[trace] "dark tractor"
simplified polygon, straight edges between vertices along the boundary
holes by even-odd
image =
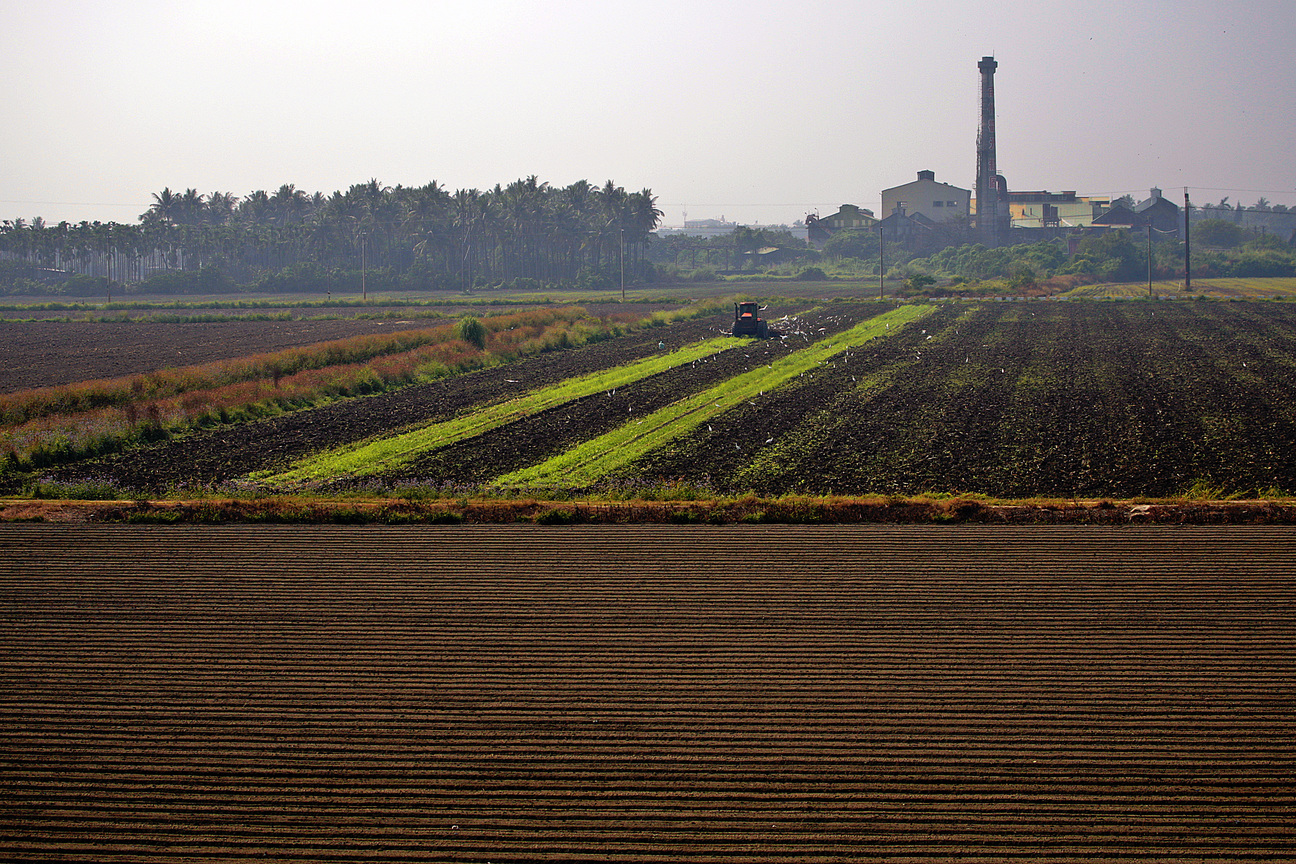
[[[769,336],[767,320],[759,317],[760,306],[755,302],[735,303],[735,318],[732,332],[732,336],[749,336],[763,339]]]

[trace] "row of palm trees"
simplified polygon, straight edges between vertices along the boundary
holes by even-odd
[[[557,188],[532,176],[488,190],[462,189],[452,192],[436,182],[417,187],[387,187],[374,180],[329,195],[309,194],[288,183],[273,193],[259,190],[239,199],[230,193],[162,190],[137,224],[88,222],[47,225],[41,218],[0,222],[0,259],[23,261],[34,266],[108,278],[123,283],[137,282],[160,270],[199,270],[212,265],[241,283],[303,263],[340,270],[386,269],[399,274],[415,273],[430,286],[463,287],[527,278],[547,283],[575,283],[625,272],[630,281],[641,277],[647,267],[645,249],[662,216],[649,189],[631,193],[609,181],[600,187],[583,181]]]

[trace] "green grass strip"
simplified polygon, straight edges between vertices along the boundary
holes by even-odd
[[[561,404],[628,385],[658,373],[728,350],[749,344],[753,340],[718,337],[620,366],[572,378],[507,401],[489,406],[454,419],[417,428],[397,435],[345,445],[298,460],[289,470],[257,472],[248,475],[248,479],[271,486],[296,487],[336,478],[372,475],[408,464],[423,454],[478,435]]]
[[[647,416],[575,447],[545,462],[503,476],[491,484],[505,488],[582,488],[718,415],[746,401],[753,400],[846,350],[859,346],[874,338],[898,332],[903,325],[922,318],[937,307],[926,305],[906,305],[863,322],[848,331],[825,338],[769,365],[740,374],[713,388],[678,401]]]

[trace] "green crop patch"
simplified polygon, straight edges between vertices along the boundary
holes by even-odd
[[[675,367],[748,345],[753,340],[719,337],[683,346],[678,349],[628,364],[576,377],[505,402],[495,404],[454,419],[413,429],[397,435],[342,446],[299,460],[286,471],[255,472],[247,478],[270,487],[298,487],[342,477],[370,476],[407,464],[423,454],[484,433],[509,423],[571,401],[619,388]]]
[[[639,420],[630,422],[611,432],[585,442],[546,462],[503,476],[495,482],[499,487],[581,488],[616,470],[725,411],[763,397],[768,392],[830,360],[838,354],[890,333],[898,333],[904,325],[920,319],[934,310],[934,306],[906,305],[867,320],[851,329],[816,342],[771,364],[736,376],[720,385],[680,400]]]

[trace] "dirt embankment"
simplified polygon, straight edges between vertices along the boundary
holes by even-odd
[[[633,500],[599,501],[555,501],[495,499],[413,499],[391,498],[338,500],[287,498],[110,501],[0,500],[0,522],[199,524],[221,523],[500,524],[527,522],[556,525],[571,524],[885,524],[1072,525],[1143,526],[1150,525],[1296,525],[1296,501],[1165,501],[1153,503],[1109,500],[990,503],[974,499],[798,498],[767,499],[751,496],[735,499],[671,501]]]

